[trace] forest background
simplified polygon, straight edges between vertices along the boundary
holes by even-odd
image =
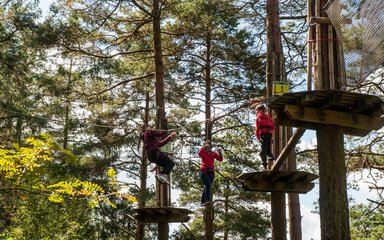
[[[0,235],[6,239],[134,239],[137,224],[132,217],[138,201],[145,202],[147,206],[155,205],[153,176],[147,164],[144,189],[142,183],[143,157],[139,143],[140,127],[146,119],[153,125],[156,117],[153,50],[152,1],[23,1],[10,0],[1,2],[0,44],[0,116],[1,138],[0,167],[2,184],[0,188]],[[202,216],[199,204],[202,187],[198,174],[198,159],[196,155],[207,131],[204,119],[207,111],[211,111],[212,133],[215,148],[223,150],[225,161],[218,166],[214,189],[216,202],[215,237],[222,239],[266,239],[270,233],[268,193],[245,193],[236,179],[240,173],[262,169],[258,158],[259,146],[254,137],[254,110],[246,107],[248,100],[265,96],[265,1],[170,0],[161,3],[161,31],[163,51],[166,113],[168,128],[175,128],[180,136],[172,144],[176,166],[172,176],[174,192],[173,201],[178,197],[177,205],[194,210],[194,218],[185,226],[177,225],[172,237],[176,239],[192,239],[186,227],[197,237],[204,235]],[[355,191],[350,202],[351,233],[354,239],[380,239],[384,224],[382,186],[381,182],[384,166],[383,149],[384,133],[381,129],[364,138],[346,138],[346,160],[349,172],[349,193]],[[287,74],[291,91],[306,90],[306,4],[287,0],[280,2],[281,24]],[[303,224],[303,239],[319,239],[319,222],[313,217],[314,226],[304,225],[312,221],[305,218],[316,214],[316,188],[307,195],[301,195],[300,199],[314,214],[302,206]],[[316,144],[309,133],[296,150],[300,169],[317,173]],[[349,90],[384,96],[383,71],[379,70],[361,83],[349,82]],[[156,225],[146,225],[146,239],[156,239]],[[367,196],[367,181],[372,189]],[[211,96],[211,101],[207,105],[206,96]]]

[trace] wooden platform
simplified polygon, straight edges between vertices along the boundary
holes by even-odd
[[[342,126],[346,134],[360,136],[365,136],[372,130],[378,130],[384,126],[384,102],[378,96],[348,92],[337,90],[319,90],[317,91],[306,91],[302,92],[286,93],[272,100],[269,106],[276,112],[276,122],[281,125],[310,129],[318,129],[321,125],[328,124]]]
[[[313,189],[314,185],[313,181],[319,177],[317,175],[302,171],[279,171],[275,172],[267,171],[257,172],[244,173],[236,177],[242,182],[242,186],[244,190],[250,191],[271,192],[303,193],[306,193]]]
[[[189,214],[193,213],[189,209],[170,207],[147,207],[145,208],[141,208],[135,209],[136,214],[134,216],[138,221],[145,222],[188,222],[190,219]]]

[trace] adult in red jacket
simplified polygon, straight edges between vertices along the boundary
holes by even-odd
[[[260,104],[256,106],[256,123],[255,130],[257,139],[261,142],[261,150],[260,155],[264,169],[266,170],[267,168],[267,159],[271,161],[275,159],[271,151],[272,136],[273,130],[274,132],[275,127],[273,119],[269,117],[270,116],[264,112],[266,112],[266,108],[264,105]]]
[[[169,184],[168,177],[170,173],[174,166],[174,162],[167,155],[160,151],[160,148],[169,142],[171,139],[176,137],[178,135],[174,132],[168,135],[171,130],[157,130],[153,129],[147,125],[143,126],[142,138],[144,142],[144,146],[147,152],[148,158],[151,163],[154,163],[164,168],[160,172],[156,177],[161,182]],[[164,139],[158,139],[162,137]]]
[[[208,202],[212,202],[212,191],[211,191],[214,178],[215,174],[214,169],[214,163],[215,159],[219,161],[223,161],[223,157],[220,151],[214,152],[216,151],[212,151],[212,145],[211,143],[208,139],[204,144],[200,150],[198,154],[202,160],[202,163],[200,169],[200,176],[202,181],[204,185],[204,188],[202,193],[201,204],[203,205]]]

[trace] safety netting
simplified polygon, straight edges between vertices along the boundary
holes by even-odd
[[[345,63],[345,74],[347,85],[357,85],[366,79],[375,71],[384,67],[384,0],[331,0],[327,6],[326,11],[333,24],[339,40],[341,41]]]

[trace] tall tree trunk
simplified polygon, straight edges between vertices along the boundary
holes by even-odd
[[[319,163],[319,167],[320,195],[319,199],[321,232],[321,239],[326,240],[341,239],[346,240],[350,239],[349,217],[348,203],[346,185],[346,171],[344,151],[344,144],[343,131],[337,126],[328,125],[317,130],[317,139]]]
[[[70,96],[72,80],[72,71],[73,61],[74,60],[70,59],[70,66],[68,75],[68,79],[67,86],[65,94],[66,94],[65,111],[65,118],[63,134],[64,135],[63,140],[63,147],[64,149],[68,149],[68,143],[69,127],[70,123],[69,122],[70,104]]]
[[[229,195],[225,195],[224,210],[225,215],[228,216],[229,210]],[[223,240],[228,240],[228,229],[227,224],[224,228],[224,233]],[[229,193],[230,191],[229,181],[226,181],[226,187],[227,191],[225,191]]]
[[[299,195],[296,193],[289,193],[288,195],[289,225],[289,229],[290,239],[295,239],[300,240],[302,239],[301,218],[300,204]],[[291,170],[297,170],[296,161],[296,156],[295,151],[291,151],[291,152],[288,157],[288,169]],[[287,141],[289,140],[292,135],[292,128],[287,128]]]
[[[206,38],[206,47],[207,45],[206,54],[206,63],[204,71],[205,73],[205,118],[206,120],[205,125],[206,139],[208,140],[212,140],[212,131],[211,110],[211,93],[212,89],[211,68],[211,36],[209,32]]]
[[[206,136],[204,137],[208,140],[212,140],[212,130],[211,109],[212,104],[211,99],[212,84],[211,73],[211,36],[209,30],[206,39],[206,47],[207,45],[206,54],[206,60],[205,58],[206,63],[204,71],[205,73],[205,116],[206,120],[205,125],[205,130]],[[214,209],[213,204],[205,204],[205,220],[204,218],[205,225],[205,240],[213,240],[213,223]]]
[[[16,127],[16,142],[19,144],[21,144],[22,133],[23,119],[23,118],[20,114],[17,118]]]
[[[327,240],[330,239],[350,239],[349,213],[346,184],[346,171],[344,151],[344,140],[343,131],[339,126],[325,125],[317,129],[317,147],[319,162],[319,179],[320,183],[319,196],[320,221],[321,227],[321,239]],[[339,48],[333,46],[340,43],[322,40],[327,39],[333,39],[334,30],[330,24],[316,24],[316,54],[315,63],[318,83],[315,90],[336,89],[340,89],[343,85],[342,78],[339,77],[339,72],[333,70],[343,68],[337,64],[343,64],[339,61],[340,53]],[[317,0],[314,5],[316,16],[328,17],[324,10],[329,1],[327,0]]]
[[[164,83],[164,68],[162,52],[161,37],[161,17],[160,4],[160,0],[153,0],[153,33],[154,47],[155,69],[155,83],[156,99],[157,113],[156,117],[157,122],[156,127],[160,129],[166,129],[167,127],[166,121],[165,106]]]
[[[148,161],[146,151],[143,145],[142,150],[141,158],[142,160],[140,166],[140,191],[138,200],[138,204],[139,208],[141,208],[145,207],[146,203],[145,194],[146,196],[147,188],[147,165]],[[143,222],[137,221],[137,223],[136,240],[143,240],[145,237],[145,225]],[[149,121],[149,106],[150,96],[149,91],[147,86],[146,91],[146,97],[145,108],[144,119],[143,123],[148,125]],[[144,141],[142,144],[144,145]]]
[[[267,0],[266,5],[266,14],[267,12],[266,20],[267,42],[267,63],[266,74],[267,96],[269,98],[272,94],[273,81],[277,81],[282,79],[283,68],[281,35],[279,21],[278,0]],[[286,229],[285,192],[271,192],[271,213],[272,235],[272,239],[277,240],[286,240]],[[284,144],[281,137],[283,127],[279,127],[275,129],[274,142],[274,155],[277,157],[281,151],[283,144]]]
[[[165,110],[164,83],[164,67],[162,54],[161,37],[161,19],[160,0],[153,0],[153,10],[152,14],[153,20],[153,30],[154,46],[155,68],[155,78],[156,101],[157,111],[156,118],[157,122],[156,127],[158,129],[167,129],[167,126]],[[157,195],[158,199],[157,206],[169,206],[170,204],[169,193],[170,189],[168,185],[164,184],[159,184],[157,180]],[[169,226],[167,222],[158,222],[158,240],[169,240]],[[159,170],[157,168],[157,173]]]

